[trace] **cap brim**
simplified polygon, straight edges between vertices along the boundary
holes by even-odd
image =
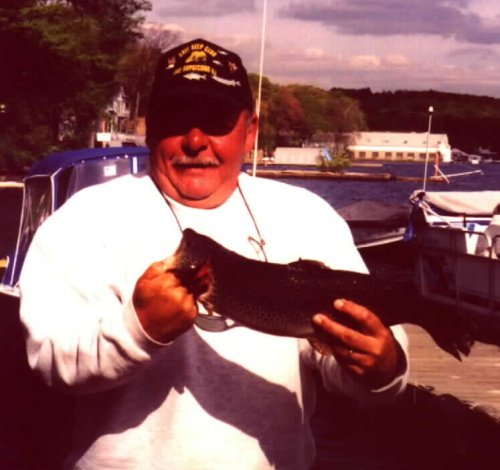
[[[226,89],[220,89],[212,87],[208,88],[197,83],[189,83],[184,86],[180,83],[175,86],[171,86],[164,90],[156,94],[154,100],[151,104],[154,108],[159,108],[173,105],[177,106],[182,104],[185,100],[207,101],[214,100],[218,106],[226,104],[239,109],[253,109],[253,103],[252,103],[238,95],[230,92]]]

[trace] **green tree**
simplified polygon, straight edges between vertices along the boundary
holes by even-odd
[[[0,8],[0,48],[5,71],[0,78],[0,102],[6,104],[0,132],[0,153],[4,159],[3,166],[21,164],[39,157],[48,151],[75,146],[87,146],[95,120],[117,90],[118,84],[115,79],[118,62],[128,44],[139,36],[138,29],[143,19],[138,12],[152,8],[150,2],[142,0],[25,0],[4,2]]]
[[[365,129],[366,125],[364,114],[357,99],[347,96],[340,91],[328,91],[321,88],[309,85],[289,85],[281,86],[273,83],[266,77],[262,78],[262,94],[260,114],[259,139],[259,147],[265,149],[267,154],[277,146],[298,146],[308,142],[343,142],[347,133]],[[255,74],[250,74],[250,80],[255,96],[257,96],[259,77]]]
[[[340,92],[328,91],[321,88],[308,85],[293,85],[286,88],[298,99],[303,110],[303,117],[300,132],[302,142],[318,141],[325,138],[337,141],[345,134],[366,128],[364,117],[358,102],[354,99],[347,96]]]
[[[325,111],[328,99],[328,92],[321,88],[309,85],[288,85],[287,89],[300,103],[303,110],[303,117],[300,130],[299,129],[301,143],[309,142],[316,132],[325,132],[330,130],[330,124],[327,119]]]
[[[164,29],[154,26],[142,29],[142,36],[135,41],[130,43],[126,49],[118,64],[118,69],[116,77],[117,81],[124,86],[125,93],[131,102],[131,113],[136,120],[138,116],[144,116],[148,103],[156,66],[161,53],[173,46],[179,41],[179,33]]]

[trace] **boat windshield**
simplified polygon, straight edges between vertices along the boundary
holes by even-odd
[[[51,214],[53,205],[53,196],[51,178],[48,176],[35,176],[26,181],[25,184],[22,208],[22,212],[16,249],[4,275],[3,283],[13,287],[17,282],[25,255],[35,232],[42,222]]]
[[[145,154],[104,157],[79,161],[66,168],[61,168],[51,175],[34,175],[25,179],[22,213],[15,252],[11,256],[2,281],[5,285],[13,287],[17,284],[26,254],[36,231],[46,218],[56,210],[73,195],[84,188],[105,182],[120,176],[131,174],[138,176],[148,173],[149,167],[149,156]]]
[[[84,188],[105,182],[120,176],[130,174],[141,175],[147,173],[149,166],[149,160],[145,155],[133,156],[126,155],[121,157],[106,158],[91,160],[86,160],[79,162],[62,172],[58,178],[55,210],[74,194]]]

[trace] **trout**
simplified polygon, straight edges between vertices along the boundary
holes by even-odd
[[[407,285],[384,282],[369,274],[330,269],[318,261],[300,260],[287,264],[280,264],[249,259],[227,249],[208,237],[186,228],[180,243],[174,255],[174,266],[171,270],[206,309],[209,316],[215,313],[252,329],[274,335],[307,338],[316,349],[328,354],[329,348],[311,318],[318,313],[325,313],[331,316],[334,320],[352,327],[342,313],[333,309],[333,300],[338,299],[348,299],[368,308],[376,314],[386,326],[411,322],[426,330],[438,346],[458,359],[469,353],[474,341],[470,334],[470,325],[464,316],[449,307],[432,303],[420,297],[415,289],[409,290]]]

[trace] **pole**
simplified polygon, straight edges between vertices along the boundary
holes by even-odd
[[[264,0],[263,7],[263,12],[262,27],[261,38],[260,61],[259,72],[258,93],[256,105],[256,112],[257,116],[260,116],[261,101],[262,87],[262,82],[264,62],[264,53],[265,39],[267,16],[267,0]],[[257,161],[258,151],[259,131],[257,131],[254,147],[253,164],[252,176],[255,177],[256,175]]]
[[[425,165],[424,172],[423,191],[425,192],[426,188],[427,176],[428,169],[429,151],[429,138],[431,131],[432,115],[434,110],[432,106],[430,106],[428,110],[429,114],[428,127],[426,139],[426,152]]]

